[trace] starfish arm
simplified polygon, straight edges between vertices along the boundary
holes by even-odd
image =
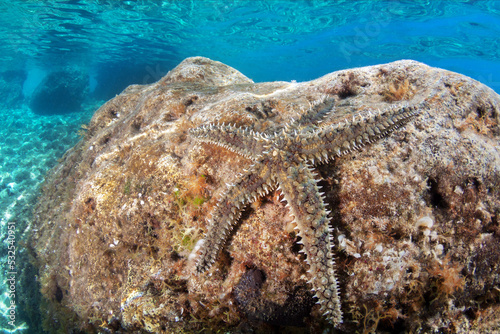
[[[362,147],[367,144],[372,143],[383,137],[387,136],[392,132],[409,122],[413,117],[419,113],[419,109],[415,106],[396,106],[374,113],[371,112],[355,115],[351,121],[347,121],[320,128],[315,132],[310,134],[305,134],[300,147],[299,152],[304,159],[308,161],[316,161],[320,162],[325,161],[334,156],[340,156]]]
[[[303,252],[308,256],[306,260],[310,267],[309,271],[310,281],[322,310],[332,324],[336,325],[342,322],[342,314],[337,280],[335,276],[334,263],[331,247],[331,232],[329,226],[329,221],[323,200],[309,167],[304,164],[293,164],[285,170],[279,171],[277,180],[286,200],[291,213],[295,220],[303,246]]]
[[[304,126],[309,126],[313,124],[317,124],[322,122],[334,109],[335,99],[329,99],[326,97],[322,97],[320,100],[313,102],[312,108],[308,109],[308,111],[301,116],[293,125],[297,127]]]
[[[216,260],[222,246],[223,247],[246,205],[260,197],[265,195],[275,187],[275,182],[271,176],[270,170],[266,164],[257,166],[253,166],[233,184],[229,185],[226,191],[218,202],[214,211],[208,221],[208,230],[201,244],[199,251],[199,257],[196,266],[196,271],[201,273],[209,269]]]
[[[250,159],[259,160],[261,152],[263,152],[269,140],[266,136],[249,129],[229,125],[219,124],[208,124],[210,125],[201,126],[190,130],[190,135],[199,141],[217,145]]]

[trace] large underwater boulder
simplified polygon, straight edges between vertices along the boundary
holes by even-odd
[[[269,82],[256,84],[233,68],[205,58],[188,58],[155,84],[131,86],[101,107],[93,116],[84,139],[65,154],[60,164],[50,172],[34,214],[30,242],[45,302],[42,306],[46,326],[53,332],[78,328],[89,332],[156,333],[215,331],[267,333],[288,326],[291,331],[317,333],[333,327],[321,313],[311,291],[309,267],[292,217],[280,190],[267,189],[247,206],[212,267],[200,275],[195,269],[197,251],[219,199],[225,195],[227,187],[255,162],[228,149],[196,141],[193,135],[205,131],[197,128],[210,123],[229,124],[266,133],[307,128],[307,123],[293,123],[297,118],[340,129],[374,117],[380,109],[409,106],[419,111],[412,121],[383,139],[313,167],[329,213],[343,321],[336,329],[340,332],[486,332],[500,329],[500,151],[500,97],[488,87],[465,76],[408,60],[335,72],[308,82]],[[309,113],[319,108],[321,119]]]
[[[68,69],[64,70],[56,71],[48,73],[35,89],[30,99],[30,108],[34,113],[43,115],[62,114],[82,111],[81,107],[88,95],[89,85],[88,77],[84,72],[74,69]]]

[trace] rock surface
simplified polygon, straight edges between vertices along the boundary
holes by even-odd
[[[288,325],[294,332],[316,332],[332,327],[321,315],[308,286],[307,268],[285,204],[278,199],[279,190],[250,204],[214,266],[204,274],[195,275],[189,255],[206,230],[206,220],[226,184],[251,162],[226,149],[194,142],[187,130],[208,123],[230,123],[260,131],[279,127],[302,114],[324,96],[335,100],[335,110],[329,117],[332,122],[350,118],[359,111],[385,108],[399,103],[418,104],[425,101],[427,108],[404,128],[375,143],[316,168],[331,215],[344,322],[334,332],[456,332],[500,330],[500,151],[500,97],[487,87],[467,77],[412,61],[400,61],[389,64],[339,71],[305,83],[283,82],[255,83],[231,67],[205,58],[188,58],[155,84],[130,87],[100,108],[89,123],[85,138],[64,156],[61,163],[49,175],[34,215],[30,243],[44,296],[45,326],[53,332],[77,328],[96,333],[104,328],[116,333],[194,331],[268,332]]]

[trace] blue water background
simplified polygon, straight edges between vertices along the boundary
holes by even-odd
[[[78,132],[82,124],[87,123],[98,106],[130,84],[143,84],[157,81],[187,56],[205,56],[232,66],[256,82],[280,80],[310,80],[336,70],[383,63],[401,59],[412,59],[470,76],[500,92],[500,1],[199,1],[88,1],[69,0],[65,1],[0,1],[0,152],[0,199],[2,284],[0,288],[0,326],[4,332],[36,333],[34,328],[26,329],[36,316],[22,309],[22,302],[34,304],[30,296],[16,294],[18,308],[15,326],[9,325],[7,316],[8,286],[2,275],[7,271],[6,239],[8,222],[15,222],[18,258],[23,259],[22,239],[30,229],[31,211],[44,175],[80,137]],[[84,102],[80,109],[57,114],[37,114],[30,109],[29,102],[34,90],[48,73],[75,67],[89,80]],[[27,264],[17,263],[19,268]]]

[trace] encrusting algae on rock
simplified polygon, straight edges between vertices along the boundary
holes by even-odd
[[[316,332],[328,329],[337,332],[460,332],[496,330],[500,328],[500,266],[496,260],[500,254],[500,209],[499,96],[485,86],[465,76],[407,61],[335,72],[305,83],[274,82],[256,84],[227,65],[197,56],[186,60],[153,85],[131,86],[98,110],[91,121],[84,139],[64,156],[60,165],[50,173],[31,228],[31,247],[40,273],[45,312],[45,327],[53,332],[74,328],[90,331],[171,333],[208,331],[265,332],[287,327],[299,332]]]

